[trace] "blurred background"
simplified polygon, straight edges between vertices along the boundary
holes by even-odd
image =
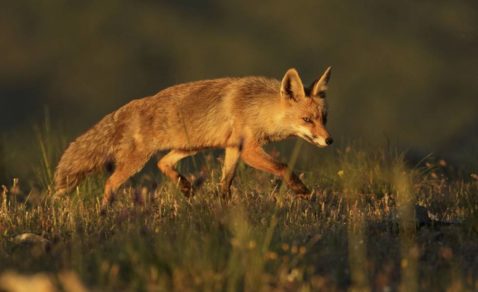
[[[306,83],[312,82],[328,65],[334,66],[329,95],[330,110],[329,127],[339,146],[355,140],[372,148],[389,142],[419,159],[431,153],[441,156],[460,167],[476,169],[478,165],[478,1],[425,0],[421,1],[319,1],[315,0],[273,1],[230,0],[128,1],[121,0],[81,1],[51,0],[47,1],[21,0],[2,2],[0,13],[0,184],[17,176],[28,176],[41,159],[38,143],[38,130],[48,119],[53,133],[62,137],[63,145],[91,126],[103,116],[134,98],[150,95],[170,85],[188,81],[228,76],[263,75],[280,79],[289,67],[297,67]],[[329,152],[306,146],[302,149],[317,155]]]

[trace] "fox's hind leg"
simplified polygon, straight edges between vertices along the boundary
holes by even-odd
[[[172,150],[160,159],[157,165],[162,172],[174,182],[178,185],[182,193],[187,197],[191,196],[193,191],[191,182],[190,182],[175,169],[175,166],[178,161],[189,156],[196,154],[196,151],[178,150]]]
[[[114,199],[114,195],[121,185],[126,182],[129,178],[139,171],[149,159],[150,155],[148,153],[136,152],[138,151],[122,155],[118,155],[119,159],[116,159],[116,164],[115,169],[112,175],[106,180],[104,195],[102,201],[101,208],[103,212],[107,207]]]
[[[241,152],[241,147],[227,147],[225,150],[225,154],[223,170],[221,181],[221,191],[224,197],[229,196],[230,194],[230,187],[235,174],[235,173],[240,156]]]
[[[265,152],[260,146],[252,145],[245,145],[244,149],[241,156],[245,163],[257,169],[265,171],[273,174],[282,178],[287,185],[295,194],[300,195],[308,195],[311,193],[307,188],[297,176],[293,172],[289,171],[288,167],[286,164],[278,162]]]

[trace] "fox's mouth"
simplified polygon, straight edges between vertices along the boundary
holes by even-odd
[[[317,144],[315,143],[313,138],[307,135],[303,135],[302,138],[308,142],[312,144]]]
[[[316,138],[314,138],[308,135],[304,134],[299,134],[301,135],[297,135],[297,136],[314,145],[320,148],[324,148],[328,146],[327,144],[321,142],[320,140],[324,140],[323,138],[321,139],[320,137]]]

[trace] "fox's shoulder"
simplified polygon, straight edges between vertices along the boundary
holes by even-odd
[[[237,89],[241,96],[245,96],[246,97],[251,96],[275,94],[279,93],[280,87],[280,83],[278,80],[266,77],[260,76],[251,76],[245,77],[240,79],[237,84]]]

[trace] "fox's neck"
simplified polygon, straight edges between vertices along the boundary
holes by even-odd
[[[279,141],[286,138],[291,135],[287,130],[287,128],[283,121],[284,117],[284,113],[283,106],[280,102],[272,103],[269,101],[271,100],[263,99],[264,105],[258,105],[254,108],[257,110],[257,116],[260,118],[255,126],[257,133],[258,142],[262,143],[266,143],[272,141]]]

